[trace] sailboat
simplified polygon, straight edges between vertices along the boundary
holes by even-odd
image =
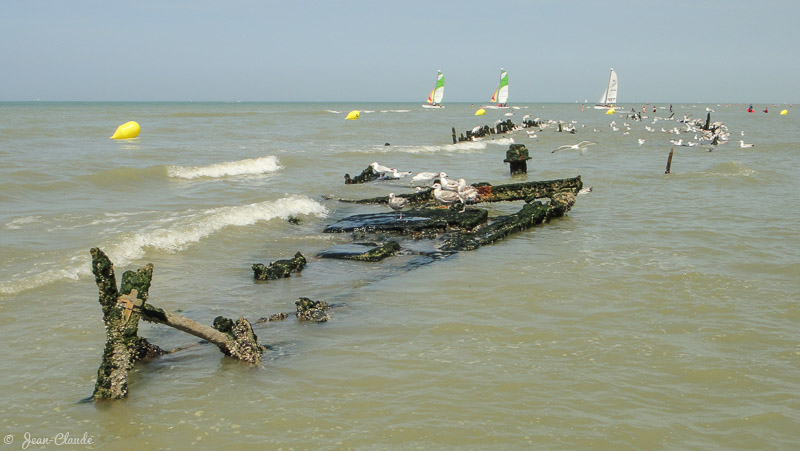
[[[501,108],[508,108],[507,102],[508,96],[508,76],[507,71],[501,68],[500,80],[497,87],[494,92],[490,100],[491,103],[496,103],[496,105],[488,105],[484,108],[494,109]]]
[[[610,74],[608,84],[600,101],[599,104],[595,105],[594,109],[607,109],[614,108],[617,98],[618,84],[618,80],[617,75],[613,68],[610,68]]]
[[[427,100],[428,104],[423,104],[422,107],[425,108],[445,108],[441,103],[444,93],[444,76],[441,71],[438,71],[436,83],[429,96]]]

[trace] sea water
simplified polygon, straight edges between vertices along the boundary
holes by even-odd
[[[796,112],[746,114],[744,105],[675,104],[673,120],[665,104],[641,122],[624,118],[629,105],[612,116],[574,104],[524,104],[476,117],[474,104],[448,104],[446,109],[426,110],[418,104],[270,103],[30,103],[0,103],[0,357],[0,420],[7,445],[63,437],[92,439],[80,446],[111,449],[243,446],[264,449],[795,449],[800,443],[800,210],[798,206],[800,138]],[[386,206],[349,204],[336,201],[414,192],[406,180],[344,185],[344,174],[357,175],[373,161],[404,171],[444,171],[453,179],[500,184],[581,176],[590,193],[580,196],[568,215],[471,252],[429,259],[413,251],[424,244],[403,240],[406,252],[379,263],[319,259],[319,252],[355,241],[350,234],[323,234],[324,227],[349,215],[390,211]],[[270,346],[256,369],[222,355],[217,348],[168,327],[143,323],[139,333],[164,349],[188,348],[136,366],[129,376],[130,395],[124,400],[90,402],[105,335],[88,253],[93,246],[106,251],[120,273],[154,263],[150,303],[209,325],[217,315],[250,318],[261,343]],[[714,148],[673,146],[668,139],[694,139],[660,131],[686,127],[674,119],[706,117],[706,108],[731,131],[731,142]],[[575,135],[548,128],[531,137],[524,131],[453,144],[451,134],[509,118],[519,125],[525,116],[574,124]],[[327,323],[255,322],[260,317],[293,310],[299,296],[336,304]],[[303,273],[278,281],[254,282],[251,265],[292,257],[298,250],[310,260]],[[511,177],[503,158],[511,143],[525,144],[531,155],[527,175]],[[130,120],[140,123],[141,136],[130,140],[109,140],[117,126]],[[596,142],[581,153],[552,149],[584,140]],[[515,212],[520,204],[486,206],[492,215]],[[675,148],[670,175],[664,174],[669,149]],[[362,112],[358,121],[343,120],[355,108]],[[756,146],[741,149],[739,139]]]

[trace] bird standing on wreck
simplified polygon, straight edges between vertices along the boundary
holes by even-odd
[[[477,188],[471,186],[466,183],[465,179],[461,178],[457,180],[458,186],[457,191],[462,199],[462,202],[469,203],[474,203],[477,199],[479,194]]]
[[[389,193],[388,198],[388,204],[393,210],[398,211],[404,208],[407,204],[407,198],[398,197],[393,193]],[[398,219],[402,219],[402,211],[399,215]]]
[[[440,203],[444,205],[449,205],[461,201],[463,209],[459,212],[464,212],[466,207],[464,198],[456,191],[443,190],[441,184],[436,183],[432,185],[433,189],[433,194],[435,199]]]

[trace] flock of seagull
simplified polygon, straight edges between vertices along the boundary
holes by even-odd
[[[478,197],[478,190],[461,178],[455,181],[448,179],[446,172],[420,172],[410,177],[410,184],[417,187],[417,191],[422,191],[420,184],[432,189],[433,195],[439,204],[448,205],[460,202],[462,206],[461,212],[465,211],[467,203],[475,203]],[[723,122],[714,122],[705,127],[705,121],[701,119],[691,119],[690,115],[685,115],[679,121],[684,127],[675,126],[668,130],[661,126],[661,132],[674,135],[693,134],[691,139],[677,138],[668,140],[672,145],[689,147],[704,146],[710,151],[717,145],[729,142],[731,134]],[[559,132],[576,133],[576,121],[535,120],[531,123],[529,114],[522,118],[524,126],[518,126],[512,132],[535,124],[539,132],[549,127],[557,127]],[[412,172],[402,171],[373,162],[369,165],[383,179],[399,179],[411,176]],[[598,143],[584,140],[576,144],[563,145],[551,151],[551,153],[567,150],[577,150],[582,157],[585,149]],[[388,204],[394,211],[399,211],[406,207],[408,200],[390,193]],[[625,122],[621,124],[624,129],[623,134],[630,134],[631,123]],[[668,118],[654,117],[651,126],[660,121],[673,120],[672,115]],[[622,130],[613,119],[609,125],[614,132]],[[755,144],[749,144],[740,139],[740,148],[752,148]],[[537,138],[537,131],[525,130],[529,138]],[[652,133],[656,132],[656,128],[646,125],[645,130]],[[636,115],[633,120],[643,121],[647,116]],[[646,138],[638,138],[638,145],[642,146],[646,142]],[[595,127],[594,132],[600,132]],[[744,130],[740,133],[744,137]],[[708,108],[709,113],[714,111]]]
[[[677,120],[684,126],[677,126],[667,129],[662,126],[660,131],[671,135],[692,134],[692,138],[675,138],[668,140],[672,145],[689,147],[702,146],[710,151],[714,146],[729,142],[731,134],[724,122],[714,122],[709,125],[708,130],[704,129],[705,123],[704,119],[691,119],[691,115],[684,115],[683,119]],[[570,121],[542,120],[537,118],[532,121],[538,126],[538,133],[549,127],[557,127],[559,132],[575,133],[577,121]],[[582,141],[577,144],[560,146],[551,152],[553,153],[563,150],[578,150],[581,156],[586,147],[597,143],[589,141]],[[623,122],[620,127],[614,119],[609,124],[610,129],[615,132],[622,131],[623,136],[631,133],[631,123]],[[670,121],[675,120],[671,117],[654,117],[650,125],[645,125],[645,130],[651,133],[658,132],[654,125],[660,121]],[[639,115],[626,117],[634,121],[644,121],[649,116]],[[529,138],[538,138],[537,130],[525,130]],[[743,139],[739,143],[741,148],[753,148],[754,144],[745,143]],[[638,145],[642,147],[648,139],[645,138],[638,138]],[[523,124],[531,116],[527,114],[523,119]],[[707,108],[707,112],[714,112],[714,109]],[[601,132],[596,127],[592,132]]]
[[[434,198],[442,205],[449,205],[459,202],[463,205],[460,212],[464,212],[467,204],[474,203],[478,197],[478,189],[470,185],[462,178],[455,180],[449,179],[444,171],[438,172],[421,172],[411,177],[410,184],[414,185],[422,182],[426,184],[433,181],[435,182],[429,186],[433,191]],[[398,179],[406,177],[413,173],[409,171],[402,171],[382,165],[374,161],[370,166],[381,178],[392,179]],[[395,211],[401,211],[407,204],[408,200],[393,193],[389,193],[388,205]],[[398,220],[403,218],[401,212]],[[417,191],[424,189],[418,186]]]

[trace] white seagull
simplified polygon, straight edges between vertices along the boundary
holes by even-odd
[[[439,176],[439,181],[440,185],[444,190],[453,191],[458,191],[458,182],[447,179],[447,174],[444,172],[440,172],[438,176]]]
[[[740,147],[743,148],[750,148],[754,147],[754,144],[751,143],[747,144],[742,140],[740,140]]]
[[[376,173],[384,173],[391,172],[395,169],[381,165],[377,162],[372,162],[370,165]]]
[[[410,183],[413,184],[416,182],[423,182],[427,183],[427,182],[431,181],[439,175],[439,172],[420,172],[412,177]]]
[[[407,176],[411,174],[411,172],[409,171],[398,172],[395,168],[391,168],[389,172],[391,172],[393,178],[402,178]]]
[[[638,141],[639,146],[643,145],[646,141],[647,140],[643,138],[639,138]]]
[[[476,201],[478,197],[478,191],[476,187],[471,186],[466,183],[465,179],[461,178],[458,181],[458,192],[463,202],[467,202],[472,203]]]
[[[578,150],[581,156],[583,155],[582,150],[591,145],[597,144],[589,141],[582,141],[577,144],[571,145],[563,145],[556,149],[551,152],[552,153],[562,150]]]

